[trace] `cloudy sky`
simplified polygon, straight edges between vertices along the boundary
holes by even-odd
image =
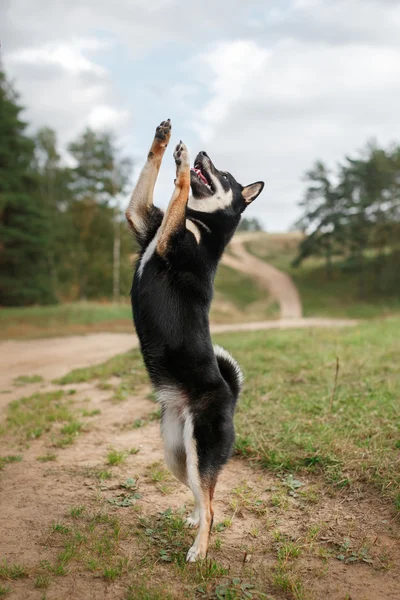
[[[55,129],[63,147],[86,126],[116,131],[122,149],[136,159],[137,169],[143,161],[156,124],[169,116],[173,124],[173,141],[185,140],[193,156],[204,148],[219,168],[229,170],[243,185],[263,178],[267,187],[247,213],[260,218],[268,231],[285,231],[299,215],[297,205],[304,187],[300,178],[318,157],[333,165],[346,153],[351,153],[373,137],[383,144],[400,138],[400,0],[204,0],[184,3],[172,0],[0,0],[0,34],[4,68],[19,91],[32,127],[47,125]],[[157,201],[164,206],[172,190],[173,171],[172,147],[164,163],[157,191]]]

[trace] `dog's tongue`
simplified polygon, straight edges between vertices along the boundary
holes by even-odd
[[[208,181],[207,180],[200,170],[201,169],[194,168],[190,169],[195,172],[203,182],[204,183],[207,185],[208,185]]]

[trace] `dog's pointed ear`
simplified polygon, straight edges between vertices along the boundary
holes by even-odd
[[[255,200],[259,195],[262,191],[264,187],[264,182],[259,181],[251,184],[244,187],[242,191],[242,195],[247,205],[248,204],[249,204]]]

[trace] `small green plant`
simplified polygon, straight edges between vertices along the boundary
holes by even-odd
[[[8,455],[10,456],[0,457],[0,470],[4,469],[5,465],[13,463],[22,461],[22,456],[18,455]]]
[[[52,527],[52,531],[55,532],[60,533],[64,535],[68,534],[70,531],[70,529],[68,527],[61,523],[53,523]]]
[[[85,506],[81,506],[83,505],[79,506],[73,507],[70,509],[70,513],[71,517],[76,518],[80,517],[84,512],[85,510]]]
[[[107,464],[111,466],[114,466],[122,464],[125,460],[126,456],[125,452],[121,451],[114,450],[110,450],[107,455]]]
[[[61,432],[63,435],[70,436],[74,436],[78,435],[81,431],[83,424],[77,421],[73,421],[61,427]]]
[[[96,409],[90,411],[85,409],[83,410],[82,411],[82,416],[86,417],[90,417],[100,415],[102,410]]]
[[[42,589],[47,589],[51,580],[47,574],[41,574],[36,577],[35,582],[34,584],[35,588]]]
[[[7,587],[0,584],[0,598],[2,598],[6,596],[10,591],[10,587]]]
[[[55,461],[57,458],[56,454],[52,453],[48,453],[48,454],[40,456],[39,456],[35,459],[40,462],[48,462]]]
[[[21,375],[23,376],[19,376],[13,380],[14,385],[18,386],[22,386],[28,384],[39,383],[44,381],[42,376],[38,375],[30,375],[32,376],[26,375]]]
[[[16,563],[8,564],[6,558],[0,565],[0,579],[11,580],[23,578],[28,574],[25,567]]]
[[[222,577],[228,573],[228,570],[221,565],[219,565],[216,561],[209,559],[205,559],[196,563],[196,579],[198,583],[203,582]]]

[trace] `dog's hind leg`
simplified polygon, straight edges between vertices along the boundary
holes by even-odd
[[[186,560],[189,562],[194,562],[198,559],[205,558],[208,550],[209,538],[213,520],[213,516],[212,501],[216,480],[211,482],[208,478],[202,478],[199,473],[198,464],[198,455],[193,430],[193,422],[189,411],[186,412],[184,426],[184,442],[186,454],[187,480],[189,486],[194,494],[195,502],[195,508],[194,513],[196,517],[198,512],[199,531],[193,544],[187,554]]]
[[[147,161],[142,170],[132,195],[127,209],[125,213],[127,219],[130,226],[138,238],[139,242],[145,238],[148,226],[149,214],[153,206],[153,197],[154,189],[164,153],[168,145],[171,134],[171,126],[169,118],[167,121],[163,121],[156,129],[154,139],[148,154]]]
[[[170,248],[170,240],[174,235],[186,232],[186,209],[189,196],[190,186],[190,166],[188,153],[185,145],[181,141],[175,149],[174,154],[176,165],[176,173],[175,188],[168,207],[164,215],[162,223],[158,234],[157,253],[161,256],[166,257]]]

